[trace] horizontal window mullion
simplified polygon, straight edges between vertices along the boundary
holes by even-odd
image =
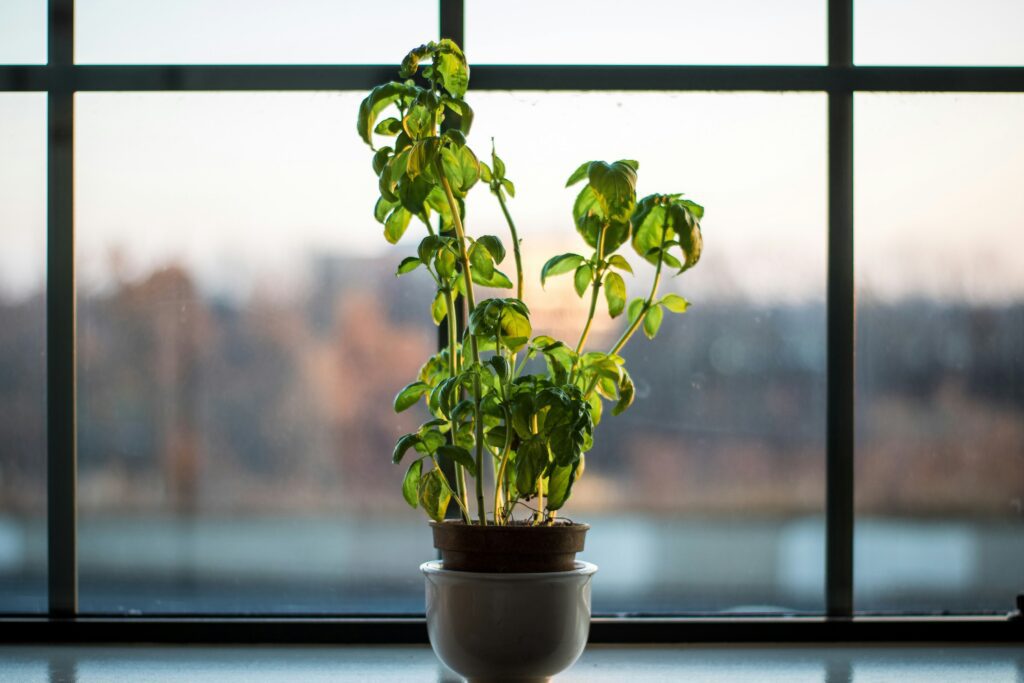
[[[474,90],[690,90],[817,91],[953,91],[1008,92],[1024,91],[1024,67],[864,67],[790,66],[676,66],[482,65],[473,67],[472,76]],[[109,66],[77,65],[73,66],[0,66],[0,91],[36,91],[62,89],[80,91],[363,90],[395,77],[395,65],[273,65],[157,65]]]

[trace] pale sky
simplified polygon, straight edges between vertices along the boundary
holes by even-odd
[[[364,93],[86,93],[76,96],[76,213],[82,285],[103,285],[115,251],[132,277],[173,260],[188,264],[209,291],[243,294],[259,279],[300,287],[306,257],[316,254],[381,254],[389,248],[371,214],[376,191],[367,149],[354,132],[355,110]],[[587,158],[640,160],[640,193],[682,191],[707,206],[705,259],[684,286],[698,297],[780,301],[824,300],[826,214],[826,97],[820,93],[603,93],[473,92],[468,97],[478,114],[470,145],[485,159],[494,135],[519,191],[511,207],[528,242],[537,252],[580,247],[569,218],[574,191],[561,189],[569,172]],[[1024,95],[864,94],[856,96],[856,213],[858,280],[863,295],[888,299],[920,295],[986,301],[1024,297],[1024,268],[1020,267],[1024,205]],[[824,3],[802,0],[773,3],[771,16],[750,0],[709,3],[630,3],[631,15],[605,21],[610,2],[565,3],[489,3],[467,2],[467,55],[474,62],[618,62],[821,63],[824,59]],[[413,20],[385,40],[361,27],[381,24],[376,3],[296,2],[78,0],[78,57],[83,62],[397,62],[407,48],[429,38],[414,26],[436,25],[433,2],[398,2]],[[913,14],[923,1],[859,1],[857,17],[858,61],[1024,63],[1024,44],[1011,27],[1024,25],[1024,0],[988,0],[972,4],[970,17],[957,14],[957,3],[929,0],[929,12]],[[33,93],[1,93],[0,98],[0,294],[22,295],[42,281],[45,241],[45,96]],[[45,55],[39,11],[43,0],[0,1],[0,60],[30,62]],[[469,200],[470,231],[506,234],[494,201],[481,186]],[[574,33],[532,30],[542,10],[550,26],[571,23]],[[960,41],[935,40],[955,18]],[[899,33],[900,22],[914,18],[915,31]],[[243,23],[225,35],[228,15]],[[501,6],[501,21],[492,21],[487,10]],[[406,242],[419,239],[415,224]]]

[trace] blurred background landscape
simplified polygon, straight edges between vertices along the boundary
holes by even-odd
[[[392,445],[423,413],[392,414],[390,401],[437,345],[426,280],[393,272],[422,236],[415,223],[398,247],[388,249],[372,216],[377,184],[352,122],[362,93],[78,93],[75,102],[75,208],[78,291],[79,537],[81,608],[86,613],[414,613],[423,610],[419,563],[433,557],[424,517],[399,496],[402,469],[389,463]],[[486,160],[493,136],[518,190],[511,207],[523,235],[534,330],[576,340],[585,310],[566,279],[539,288],[539,267],[550,255],[583,248],[571,226],[568,174],[584,159],[639,159],[640,193],[681,191],[706,206],[704,258],[698,268],[666,286],[694,302],[685,316],[669,316],[655,342],[636,338],[624,352],[639,390],[634,407],[602,423],[566,515],[593,525],[583,557],[601,566],[594,590],[595,612],[821,612],[824,606],[825,332],[827,113],[824,93],[473,92],[476,120],[469,144]],[[859,611],[1006,611],[1024,588],[1024,198],[1024,95],[886,93],[855,95],[857,337],[855,598]],[[0,605],[0,613],[43,611],[46,605],[45,281],[46,95],[0,92]],[[257,30],[232,53],[175,53],[182,45],[225,46],[230,40],[156,41],[196,23],[202,2],[175,19],[142,2],[80,1],[78,61],[99,63],[395,61],[416,37],[398,35],[389,49],[361,47],[356,35],[375,9],[320,42],[350,51],[306,54],[303,45],[274,43]],[[767,19],[731,6],[702,18],[709,43],[696,46],[707,63],[820,63],[824,56],[823,3],[793,1]],[[858,42],[887,26],[899,36],[857,45],[859,63],[915,63],[904,54],[875,47],[916,38],[913,55],[928,55],[926,16],[951,17],[953,11],[909,12],[915,30],[902,32],[884,3],[858,2]],[[529,12],[496,22],[468,1],[467,27],[485,63],[509,58],[502,41]],[[1020,41],[963,29],[955,63],[1020,63]],[[478,186],[467,203],[469,231],[508,238],[497,204]],[[588,54],[582,44],[564,48],[586,61],[659,62],[657,52]],[[593,332],[593,348],[610,346],[623,322],[603,320]],[[538,44],[515,52],[517,59],[554,63],[567,60]],[[436,16],[430,3],[407,3],[411,24]],[[801,40],[763,40],[768,19]],[[641,268],[628,283],[631,298],[648,287],[650,274]],[[1002,31],[1019,24],[988,1]],[[321,21],[285,32],[296,36],[333,23]],[[126,44],[109,35],[114,15]],[[990,52],[969,52],[972,36]],[[710,39],[733,34],[734,46]]]

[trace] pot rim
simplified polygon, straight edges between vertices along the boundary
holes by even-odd
[[[420,571],[428,577],[432,575],[447,576],[463,579],[476,579],[500,581],[525,581],[543,578],[550,579],[561,577],[565,579],[593,575],[599,568],[593,563],[578,560],[574,561],[574,569],[565,571],[512,573],[486,572],[470,572],[444,569],[441,560],[432,560],[420,564]]]

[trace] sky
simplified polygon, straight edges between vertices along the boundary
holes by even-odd
[[[287,93],[83,93],[76,96],[76,212],[80,277],[83,287],[104,286],[115,262],[124,276],[140,276],[172,260],[189,265],[207,291],[242,295],[266,279],[301,290],[306,260],[314,254],[380,255],[389,249],[370,213],[376,192],[367,149],[355,134],[353,122],[362,93],[291,92]],[[684,286],[699,297],[775,302],[823,301],[827,218],[826,99],[821,93],[607,93],[473,92],[468,97],[478,114],[470,143],[485,158],[493,135],[519,189],[512,206],[533,259],[577,246],[569,217],[574,192],[562,189],[566,175],[585,159],[639,159],[639,193],[681,191],[707,206],[704,261]],[[857,94],[855,101],[857,274],[860,295],[885,299],[919,296],[986,301],[1024,299],[1024,268],[1019,267],[1024,203],[1019,187],[1024,171],[1024,94]],[[631,3],[629,15],[610,1],[494,3],[467,1],[467,52],[470,62],[740,63],[819,64],[825,59],[824,3],[811,0]],[[232,0],[77,0],[76,58],[83,63],[397,62],[408,48],[433,36],[436,18],[432,2],[352,3],[312,0],[287,3]],[[1024,1],[860,0],[856,7],[857,63],[1024,64],[1024,45],[1013,28],[1024,25]],[[0,296],[24,296],[42,281],[45,244],[45,95],[0,92]],[[3,0],[0,4],[0,62],[29,63],[45,59],[43,0]],[[470,197],[470,231],[505,235],[499,212],[484,188]],[[388,21],[384,11],[400,13],[407,21]],[[404,248],[419,238],[413,226]],[[387,32],[367,32],[365,26],[384,26]]]

